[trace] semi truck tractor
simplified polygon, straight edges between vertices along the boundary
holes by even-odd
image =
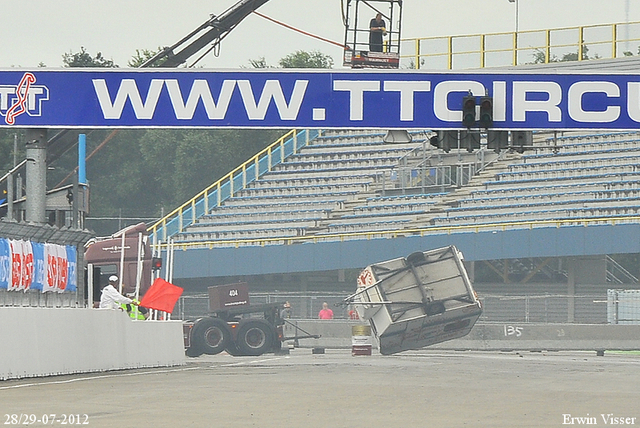
[[[461,337],[469,333],[482,313],[482,305],[473,289],[464,266],[462,254],[454,246],[414,253],[405,258],[398,258],[369,265],[358,276],[356,292],[344,301],[353,305],[360,318],[369,322],[382,354],[392,354],[407,350],[416,349]]]
[[[209,314],[194,321],[186,321],[183,328],[186,352],[188,356],[195,357],[204,353],[212,355],[225,351],[234,356],[244,355],[257,356],[269,352],[280,352],[283,340],[291,339],[283,337],[283,326],[285,322],[280,316],[280,312],[283,308],[283,303],[250,304],[247,283],[232,284],[209,287]]]

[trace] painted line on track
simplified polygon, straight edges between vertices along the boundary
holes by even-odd
[[[83,381],[104,379],[129,376],[149,375],[151,374],[168,373],[181,372],[202,369],[202,367],[185,367],[187,368],[171,369],[159,370],[130,373],[118,373],[103,375],[91,376],[73,379],[69,379],[57,381],[47,381],[14,385],[0,387],[0,390],[4,390],[38,386],[60,384],[65,384]]]

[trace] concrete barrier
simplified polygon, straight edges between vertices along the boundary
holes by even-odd
[[[472,330],[470,334],[462,338],[434,345],[428,349],[467,350],[528,350],[532,351],[545,350],[585,350],[592,351],[615,350],[640,350],[640,325],[586,325],[582,324],[478,323]],[[297,346],[304,347],[347,348],[351,346],[351,328],[358,321],[336,320],[291,320],[291,325],[286,325],[285,336],[291,336],[297,331],[299,335],[305,331],[311,334],[321,335],[321,339],[299,339]],[[374,348],[377,346],[374,340]]]
[[[517,324],[477,324],[472,330],[470,334],[465,337],[436,345],[437,348],[463,350],[467,349],[480,350],[584,350],[596,351],[613,350],[640,350],[640,325],[602,325],[570,324]]]
[[[185,364],[181,321],[133,321],[123,311],[89,309],[0,307],[0,380],[18,378],[136,368],[173,366]]]

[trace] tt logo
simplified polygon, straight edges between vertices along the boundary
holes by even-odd
[[[4,117],[5,123],[9,125],[14,125],[17,117],[25,113],[30,116],[41,116],[41,110],[42,102],[49,99],[49,91],[47,87],[42,85],[35,85],[36,81],[34,73],[26,72],[17,85],[0,85],[0,115]]]

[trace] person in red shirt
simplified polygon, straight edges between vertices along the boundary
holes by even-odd
[[[328,303],[324,301],[322,310],[320,310],[318,315],[319,319],[323,319],[324,320],[329,319],[333,319],[333,311],[328,307]]]

